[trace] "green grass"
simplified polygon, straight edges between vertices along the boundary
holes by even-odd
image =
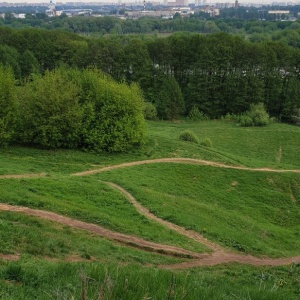
[[[121,232],[136,235],[148,240],[179,246],[201,252],[208,249],[140,215],[120,192],[108,186],[102,181],[109,181],[119,184],[133,194],[137,200],[159,217],[196,231],[233,251],[262,256],[278,257],[300,255],[300,174],[288,173],[266,173],[169,163],[136,166],[83,177],[72,177],[71,173],[132,161],[165,157],[186,157],[210,160],[233,165],[242,165],[252,167],[269,167],[281,169],[300,169],[300,127],[283,124],[272,124],[266,127],[241,128],[232,123],[222,121],[182,122],[177,123],[167,122],[147,122],[148,139],[143,147],[123,154],[95,154],[69,150],[48,151],[16,146],[0,149],[0,174],[47,173],[45,178],[17,179],[0,179],[0,202],[52,211]],[[256,267],[234,264],[174,271],[162,270],[156,267],[161,264],[169,264],[185,260],[146,252],[118,244],[80,230],[75,230],[57,223],[26,216],[20,213],[0,212],[0,253],[21,253],[21,261],[11,262],[0,259],[0,299],[58,299],[81,299],[82,282],[86,281],[87,300],[98,299],[99,291],[103,291],[103,299],[246,299],[300,299],[300,263],[282,267]],[[180,141],[179,136],[183,130],[192,130],[202,141],[205,137],[211,139],[213,148]],[[86,260],[82,262],[67,262],[68,257],[78,257]]]
[[[20,254],[24,258],[29,258],[38,257],[41,259],[58,259],[63,261],[67,259],[96,260],[101,264],[116,263],[130,263],[143,265],[151,263],[152,265],[174,263],[182,260],[161,255],[138,250],[117,244],[90,233],[80,230],[73,229],[55,222],[51,222],[20,214],[9,212],[0,212],[0,253],[5,254]]]
[[[180,235],[140,215],[124,196],[110,187],[96,179],[87,177],[82,178],[62,176],[54,179],[49,178],[10,180],[0,180],[0,188],[3,192],[0,195],[0,202],[40,209],[52,211],[91,223],[97,224],[115,231],[136,235],[148,240],[161,243],[180,246],[184,248],[200,252],[207,251],[207,248]]]
[[[192,157],[224,162],[234,164],[240,164],[253,167],[293,168],[300,168],[300,156],[298,152],[300,148],[300,127],[284,124],[271,124],[265,127],[256,127],[246,128],[237,126],[232,123],[216,120],[218,121],[184,122],[180,123],[162,122],[148,122],[149,137],[157,149],[157,152],[153,146],[153,152],[166,153],[166,149],[171,154],[175,156]],[[213,145],[213,149],[193,144],[187,145],[179,141],[179,136],[182,130],[191,130],[197,135],[199,139],[210,138]]]
[[[187,271],[172,272],[164,270],[145,268],[135,265],[122,266],[114,264],[103,265],[92,263],[58,263],[34,259],[24,259],[20,262],[0,262],[0,297],[7,300],[58,299],[82,299],[82,285],[88,300],[103,299],[107,300],[116,299],[133,300],[144,299],[155,299],[159,300],[172,299],[246,299],[279,300],[286,299],[293,300],[299,299],[299,287],[300,265],[295,265],[284,267],[270,268],[266,267],[258,268],[237,265],[213,267],[208,267]],[[102,295],[101,299],[98,294]]]
[[[255,127],[247,128],[239,127],[234,124],[218,120],[218,121],[184,122],[179,123],[165,122],[147,122],[147,132],[148,138],[144,146],[138,149],[133,149],[130,153],[114,154],[103,153],[97,154],[87,153],[71,150],[41,150],[16,146],[0,149],[0,174],[37,173],[44,172],[48,174],[67,174],[124,162],[163,157],[189,157],[217,161],[235,165],[243,165],[253,167],[267,167],[300,169],[300,156],[297,152],[300,148],[300,127],[283,124],[271,124],[265,127]],[[191,130],[201,139],[210,138],[213,144],[212,148],[185,142],[179,139],[180,133],[185,130]]]
[[[127,189],[145,206],[156,215],[177,224],[200,232],[210,239],[237,250],[258,255],[281,256],[299,255],[300,243],[300,174],[280,174],[224,169],[214,167],[164,163],[150,165],[138,166],[101,173],[97,175],[101,179],[115,182]]]

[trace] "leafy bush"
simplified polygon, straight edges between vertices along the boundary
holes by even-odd
[[[193,106],[189,113],[188,118],[192,119],[193,120],[207,120],[209,119],[202,111],[201,112],[197,106]]]
[[[144,111],[143,111],[145,119],[150,120],[157,120],[157,110],[153,103],[149,102],[145,102],[144,105]]]
[[[249,115],[245,114],[243,115],[241,115],[238,119],[238,124],[244,127],[246,127],[253,126],[254,124],[252,119]]]
[[[200,145],[207,147],[212,147],[212,143],[211,139],[207,138],[204,139],[200,141]]]
[[[236,121],[238,120],[240,116],[239,116],[235,114],[227,113],[226,115],[221,117],[221,120],[232,122],[230,121]]]
[[[271,120],[268,113],[266,112],[265,107],[263,103],[259,103],[257,104],[251,104],[250,107],[249,111],[247,111],[238,118],[238,121],[239,125],[244,126],[264,126],[270,123],[272,121]]]
[[[179,135],[180,140],[186,141],[194,143],[199,143],[199,139],[198,138],[192,131],[188,130],[185,130],[187,131],[183,131],[180,135],[180,137]]]
[[[20,116],[19,129],[19,138],[23,143],[35,145],[44,148],[76,148],[79,141],[79,133],[81,126],[82,110],[79,103],[79,86],[70,81],[63,70],[57,70],[51,72],[47,71],[43,77],[37,76],[23,88],[20,103],[20,108],[22,112]]]
[[[23,112],[19,124],[19,138],[21,142],[45,148],[81,148],[96,151],[123,151],[142,143],[144,134],[143,99],[139,86],[133,84],[130,86],[118,83],[100,71],[94,70],[86,70],[82,71],[65,69],[59,69],[54,71],[48,72],[42,77],[34,77],[32,82],[28,83],[23,89],[20,104]]]

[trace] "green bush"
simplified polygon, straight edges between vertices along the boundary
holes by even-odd
[[[148,120],[157,120],[157,110],[153,103],[149,102],[145,102],[144,105],[144,111],[143,109],[144,118]]]
[[[143,100],[142,93],[136,84],[128,85],[115,82],[112,78],[99,71],[90,69],[82,71],[67,69],[58,69],[54,71],[47,71],[44,76],[36,77],[22,88],[20,99],[21,114],[18,129],[20,142],[44,148],[78,148],[96,151],[106,151],[113,152],[124,151],[143,142],[144,132]]]
[[[250,105],[250,109],[243,114],[238,118],[238,124],[242,126],[264,126],[272,122],[271,121],[271,120],[268,113],[266,112],[265,107],[263,103],[260,103],[256,104],[252,104]]]
[[[193,120],[207,120],[209,119],[202,111],[201,112],[197,106],[193,106],[188,115],[188,119],[189,118]]]
[[[188,130],[185,130],[187,131],[183,131],[180,135],[180,137],[179,135],[180,140],[186,141],[194,143],[199,143],[199,139],[198,138],[192,131]]]
[[[246,114],[242,115],[238,118],[238,124],[244,127],[247,127],[255,125],[253,123],[253,122],[252,118]]]
[[[82,111],[80,106],[78,94],[80,90],[77,85],[70,81],[64,70],[47,71],[44,76],[37,76],[22,89],[22,93],[19,100],[20,109],[22,113],[19,118],[19,140],[24,143],[37,146],[43,148],[76,148],[79,141],[79,132],[81,127]]]
[[[204,139],[200,141],[200,145],[207,147],[212,147],[212,143],[211,139],[207,138]]]

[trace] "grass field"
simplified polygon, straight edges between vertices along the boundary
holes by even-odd
[[[0,202],[54,212],[82,221],[96,224],[116,232],[137,236],[149,241],[176,246],[199,253],[211,253],[208,247],[141,215],[129,202],[125,195],[105,182],[113,182],[130,192],[135,199],[157,217],[201,234],[230,252],[265,257],[281,258],[300,255],[300,173],[279,173],[229,169],[210,166],[175,163],[156,163],[121,168],[87,176],[69,176],[74,173],[128,162],[168,157],[183,157],[214,161],[229,165],[259,168],[264,167],[276,169],[300,169],[300,127],[283,124],[274,124],[260,128],[242,128],[224,121],[176,122],[147,122],[148,138],[143,147],[124,154],[94,154],[68,150],[49,151],[15,146],[0,150]],[[146,251],[105,239],[85,231],[20,213],[0,211],[0,299],[248,299],[300,299],[300,263],[277,267],[259,267],[230,263],[215,266],[181,270],[162,270],[159,265],[172,265],[189,259]],[[214,146],[207,147],[178,140],[183,130],[191,130],[201,139],[210,138]],[[43,177],[29,178],[3,178],[8,174],[32,174],[43,173]],[[4,255],[13,254],[20,258],[16,261],[8,261]]]

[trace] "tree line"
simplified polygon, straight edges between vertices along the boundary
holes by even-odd
[[[115,35],[99,38],[87,38],[62,31],[49,31],[33,29],[16,30],[0,27],[0,61],[3,65],[10,66],[20,83],[34,74],[43,74],[48,70],[53,70],[62,66],[83,69],[90,67],[96,68],[108,74],[118,82],[127,84],[138,83],[142,90],[146,101],[153,103],[157,109],[159,118],[166,119],[172,119],[188,115],[192,108],[196,107],[206,115],[212,118],[216,118],[229,114],[237,114],[242,113],[248,109],[252,103],[264,103],[270,115],[282,119],[288,119],[295,109],[300,107],[300,86],[299,82],[300,50],[277,41],[269,41],[258,43],[251,42],[240,37],[222,33],[203,35],[192,33],[177,33],[165,38],[160,38],[153,36],[133,36]]]

